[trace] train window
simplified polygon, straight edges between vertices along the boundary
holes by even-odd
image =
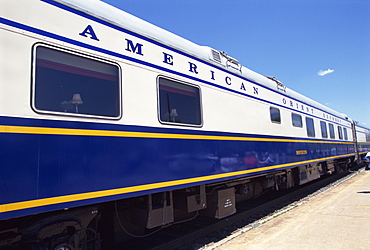
[[[315,133],[314,122],[312,118],[306,117],[306,122],[307,136],[311,137],[315,137]]]
[[[200,92],[199,88],[193,85],[177,82],[170,79],[160,77],[158,81],[159,114],[159,118],[160,122],[165,123],[180,124],[196,126],[201,126],[201,109]]]
[[[339,139],[343,139],[343,136],[342,127],[338,126],[338,131]]]
[[[33,108],[40,112],[49,113],[95,117],[112,118],[120,118],[120,95],[119,66],[86,57],[42,46],[37,46],[35,50],[33,93]]]
[[[270,117],[272,122],[277,123],[281,123],[281,121],[280,110],[278,108],[270,107]]]
[[[344,139],[347,140],[348,140],[348,138],[347,129],[345,128],[343,128]]]
[[[302,119],[301,115],[300,115],[293,113],[292,114],[292,123],[294,127],[303,127],[302,120]]]
[[[329,124],[329,134],[331,139],[335,139],[334,125],[330,123]]]
[[[320,124],[322,136],[324,138],[328,138],[327,127],[326,122],[320,121]]]

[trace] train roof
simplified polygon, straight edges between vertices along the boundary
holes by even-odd
[[[64,4],[122,28],[126,29],[138,34],[154,40],[160,43],[176,49],[222,68],[222,67],[226,68],[225,62],[230,61],[238,65],[238,70],[228,69],[232,72],[275,91],[277,90],[277,85],[283,86],[284,90],[281,94],[282,94],[322,110],[338,117],[351,121],[345,114],[340,113],[288,88],[274,78],[264,76],[238,64],[237,60],[227,55],[226,53],[219,51],[207,46],[201,46],[186,39],[152,24],[99,0],[52,0]],[[212,57],[215,52],[219,54],[220,58],[219,62]]]

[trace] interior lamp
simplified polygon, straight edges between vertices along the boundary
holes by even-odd
[[[80,94],[76,93],[77,94],[73,94],[72,100],[71,103],[74,104],[75,104],[76,112],[77,114],[78,112],[78,105],[83,104],[83,102]]]

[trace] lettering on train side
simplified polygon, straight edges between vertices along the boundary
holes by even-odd
[[[342,123],[342,120],[335,117],[331,115],[324,113],[323,114],[323,118],[334,122],[341,123]]]
[[[225,81],[227,85],[231,85],[232,83],[231,82],[231,78],[227,76],[226,78],[225,76]]]
[[[163,51],[164,57],[164,58],[163,62],[170,65],[173,65],[173,56],[164,52]]]
[[[291,100],[287,101],[287,100],[288,99],[284,98],[282,99],[282,103],[286,106],[290,107],[299,111],[301,111],[310,114],[314,114],[314,109],[309,107],[308,105],[305,105],[298,102],[295,102]]]
[[[145,49],[143,44],[129,39],[125,39],[126,43],[125,50],[136,54],[144,56],[143,50]],[[98,41],[99,40],[92,26],[88,25],[79,35]],[[162,63],[173,66],[175,61],[173,54],[165,53],[167,52],[162,52],[163,57]],[[189,72],[197,74],[199,73],[198,65],[192,62],[188,62],[189,68]],[[242,81],[241,80],[239,90],[247,93],[248,84]],[[231,86],[233,82],[232,78],[229,75],[224,78],[227,86]],[[216,76],[217,72],[210,70],[210,80],[216,80]],[[253,95],[259,95],[259,90],[257,86],[253,86]]]
[[[197,67],[197,65],[193,63],[189,62],[188,62],[190,67],[189,71],[194,73],[198,74]]]
[[[210,73],[211,71],[211,80],[215,80],[214,71],[211,70]]]
[[[242,81],[240,89],[246,91],[245,87],[243,82]]]
[[[296,150],[296,155],[306,155],[308,153],[307,150],[298,150],[297,152]]]
[[[99,40],[96,35],[91,25],[88,25],[83,32],[82,32],[78,34],[85,37],[89,37],[87,36],[91,37],[89,38],[97,41],[99,41]]]
[[[131,40],[127,39],[124,39],[127,41],[127,45],[125,50],[131,52],[141,55],[143,55],[142,50],[143,44],[138,43],[134,44]]]
[[[296,110],[310,114],[314,114],[314,109],[309,107],[309,106],[296,101],[284,99],[283,97],[282,102],[284,105]],[[140,43],[134,43],[131,39],[126,39],[126,46],[125,50],[140,55],[144,56],[143,49],[144,45]],[[78,35],[89,38],[93,40],[100,41],[97,36],[92,26],[87,24],[86,28]],[[163,53],[163,63],[173,66],[174,64],[174,56],[165,52],[161,52]],[[335,122],[342,123],[342,119],[336,117],[323,112],[323,118]],[[199,74],[198,67],[195,63],[189,62],[189,71],[193,73]],[[225,82],[228,86],[232,86],[232,81],[231,77],[227,76],[225,78]],[[210,70],[210,80],[216,80],[215,71]],[[247,88],[242,80],[239,90],[246,92]],[[253,86],[253,95],[259,95],[259,90],[257,86]]]

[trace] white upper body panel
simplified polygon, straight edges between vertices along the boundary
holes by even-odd
[[[281,114],[285,121],[290,121],[289,113],[294,112],[320,119],[350,128],[352,121],[344,115],[329,108],[288,88],[277,81],[266,77],[238,64],[236,60],[219,51],[206,46],[201,46],[194,43],[98,0],[5,0],[0,3],[1,15],[20,24],[13,26],[21,30],[21,34],[30,37],[22,43],[18,39],[4,36],[3,41],[20,43],[19,50],[24,57],[24,64],[15,61],[9,62],[7,66],[29,73],[32,56],[29,49],[33,44],[43,42],[90,54],[115,62],[122,63],[122,91],[125,95],[122,102],[125,124],[139,124],[153,126],[158,126],[158,118],[150,119],[146,116],[138,116],[137,114],[145,113],[156,116],[157,112],[155,105],[136,105],[134,110],[125,109],[139,99],[146,100],[151,103],[156,103],[156,85],[143,83],[127,84],[135,82],[135,77],[148,78],[163,74],[170,77],[176,76],[179,80],[202,85],[203,113],[204,124],[203,129],[213,130],[218,126],[216,130],[227,131],[243,132],[242,126],[237,122],[240,118],[262,124],[255,126],[252,132],[258,133],[262,132],[279,135],[291,135],[291,122],[285,126],[273,126],[268,115],[268,106],[276,106],[289,111]],[[29,82],[29,75],[13,74],[10,79],[2,79],[7,82]],[[128,41],[132,42],[132,46],[138,45],[142,46],[142,53],[127,50],[126,46]],[[23,107],[30,106],[29,93],[23,92],[20,100],[24,100]],[[294,136],[304,137],[306,133],[304,129],[295,132]],[[74,15],[71,9],[64,11],[62,6],[67,6],[80,13],[86,13]],[[171,55],[174,63],[164,62],[166,55]],[[10,57],[15,53],[8,49],[3,52]],[[245,99],[255,100],[247,103],[247,108],[253,112],[246,111]],[[214,110],[219,110],[224,117],[217,117]],[[14,107],[16,100],[9,100],[5,103],[14,103],[8,107]],[[91,39],[91,30],[96,33],[96,39]],[[320,125],[317,119],[314,126],[318,129]],[[49,3],[61,3],[56,7]],[[59,119],[51,115],[49,119]],[[226,100],[219,101],[221,98],[230,98]],[[262,118],[260,113],[257,109],[264,113]],[[139,72],[139,68],[147,69]],[[92,28],[86,32],[87,27]],[[85,31],[85,36],[81,35]]]

